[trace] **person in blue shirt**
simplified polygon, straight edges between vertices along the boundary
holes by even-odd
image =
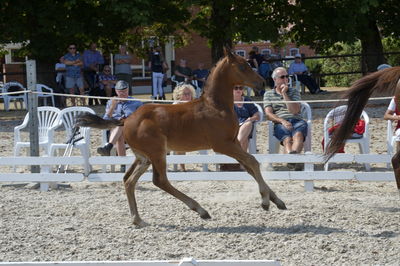
[[[204,68],[204,63],[200,62],[199,64],[198,62],[198,67],[197,69],[193,71],[194,78],[197,80],[198,86],[201,90],[203,88],[204,84],[205,83],[208,76],[209,72],[208,70]]]
[[[241,85],[235,85],[233,91],[233,97],[235,102],[234,105],[234,110],[238,118],[239,126],[239,131],[237,137],[244,151],[248,151],[249,139],[252,132],[254,123],[260,119],[260,115],[256,106],[252,103],[238,103],[245,101],[251,101],[251,99],[247,97],[244,97],[243,93],[244,87]]]
[[[129,92],[129,85],[126,81],[120,80],[115,84],[115,91],[117,96],[107,101],[106,109],[103,119],[115,119],[119,120],[127,117],[144,104],[140,101],[136,100],[135,101],[129,100],[120,100],[116,98],[121,98],[134,99],[128,96]],[[111,130],[110,135],[109,141],[104,146],[97,149],[97,152],[103,156],[110,156],[110,152],[114,145],[116,146],[118,156],[126,156],[125,141],[123,135],[123,127],[119,126]],[[124,167],[121,167],[121,171],[125,171]]]
[[[306,65],[302,62],[300,53],[295,55],[295,60],[290,66],[288,70],[289,75],[291,75],[296,74],[299,81],[305,85],[309,90],[311,94],[326,93],[326,91],[320,89],[320,88],[313,78],[308,74],[308,69]]]
[[[82,56],[77,52],[77,48],[75,44],[70,44],[68,47],[68,53],[66,54],[60,59],[61,63],[65,64],[66,69],[65,78],[66,78],[65,83],[66,90],[72,95],[76,94],[75,93],[75,86],[78,88],[81,95],[84,95],[84,89],[83,82],[81,74],[81,68],[83,65]],[[72,105],[75,105],[75,97],[71,97],[71,101]],[[82,97],[82,105],[84,100]]]

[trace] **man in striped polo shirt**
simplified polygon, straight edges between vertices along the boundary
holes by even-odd
[[[267,119],[271,120],[274,124],[274,135],[281,143],[284,147],[286,153],[293,154],[300,153],[303,148],[303,143],[307,135],[307,124],[301,115],[301,104],[298,102],[284,102],[276,103],[276,101],[300,101],[300,95],[299,91],[288,86],[288,82],[289,76],[286,69],[282,67],[278,67],[273,71],[272,75],[275,85],[272,90],[267,90],[264,95],[264,106]],[[301,170],[302,165],[298,164],[288,164],[288,167],[292,169]]]

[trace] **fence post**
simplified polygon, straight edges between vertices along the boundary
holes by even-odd
[[[39,145],[38,124],[37,108],[38,102],[37,93],[28,93],[28,102],[29,120],[30,152],[30,156],[39,156]],[[26,62],[27,84],[27,88],[32,91],[36,91],[36,60],[27,60]],[[39,173],[41,168],[37,165],[31,165],[31,173]]]

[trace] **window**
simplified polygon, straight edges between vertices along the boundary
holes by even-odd
[[[299,48],[290,48],[290,56],[296,57],[294,56],[299,53],[300,53],[300,52]]]
[[[244,50],[235,50],[235,53],[240,56],[245,58],[246,56],[246,51]]]
[[[262,55],[271,55],[271,49],[262,49],[261,52]]]

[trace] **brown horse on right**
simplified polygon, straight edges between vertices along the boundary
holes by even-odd
[[[332,138],[325,153],[327,159],[331,158],[343,145],[352,132],[354,127],[360,116],[370,96],[374,93],[390,93],[395,96],[395,102],[398,109],[400,110],[400,67],[393,67],[372,73],[360,79],[353,84],[345,94],[344,98],[348,98],[348,107],[345,116],[341,125]],[[398,189],[400,193],[400,150],[392,158],[392,163]]]
[[[111,128],[117,126],[124,126],[124,137],[134,153],[136,158],[133,164],[125,174],[124,179],[125,188],[134,224],[141,226],[145,225],[138,212],[135,196],[135,187],[138,180],[151,164],[153,173],[153,183],[157,186],[183,202],[191,209],[195,211],[204,219],[210,218],[208,212],[201,207],[199,203],[175,188],[168,180],[167,173],[166,155],[170,150],[187,152],[196,150],[211,149],[218,153],[224,154],[234,158],[243,165],[249,174],[253,176],[258,184],[262,200],[262,207],[268,211],[271,200],[280,209],[286,209],[285,205],[268,186],[265,182],[261,174],[258,161],[253,156],[242,149],[237,139],[239,125],[234,110],[233,91],[234,85],[240,84],[259,89],[263,87],[264,81],[247,63],[245,59],[226,51],[226,56],[218,62],[210,74],[205,85],[204,92],[200,98],[183,104],[145,104],[123,121],[107,120],[89,114],[81,116],[77,121],[79,126],[86,126],[100,128]]]

